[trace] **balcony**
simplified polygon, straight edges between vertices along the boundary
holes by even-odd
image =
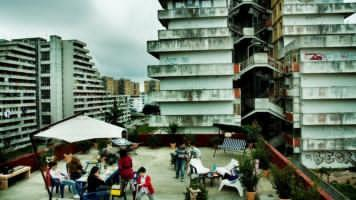
[[[150,126],[157,127],[168,127],[169,124],[175,122],[178,126],[183,127],[212,127],[214,123],[225,123],[241,125],[241,120],[240,116],[234,115],[187,115],[185,116],[151,116],[149,120],[149,122]]]
[[[292,97],[296,97],[300,96],[300,89],[297,87],[289,89],[286,90],[286,96]]]
[[[272,70],[279,73],[280,71],[281,64],[273,59],[274,58],[269,57],[267,53],[254,53],[249,59],[245,61],[240,64],[240,68],[241,72],[240,71],[239,76],[241,76],[247,72],[253,69],[258,68],[262,68],[262,67],[271,69]]]
[[[285,115],[282,108],[279,106],[270,101],[268,98],[256,98],[254,102],[254,110],[241,118],[244,119],[245,119],[252,115],[256,113],[269,113],[274,116],[281,119],[285,120]]]
[[[196,51],[222,50],[232,50],[233,48],[233,42],[231,37],[225,37],[221,38],[207,38],[185,39],[177,39],[157,41],[148,41],[147,44],[147,51],[157,58],[159,58],[159,53],[173,52]]]
[[[356,61],[314,61],[312,62],[303,62],[301,65],[301,72],[306,74],[321,73],[355,73],[356,71]]]
[[[302,147],[303,151],[323,151],[342,150],[356,150],[356,138],[328,138],[324,139],[304,138],[302,141]]]
[[[326,34],[330,35],[333,34],[352,34],[356,32],[356,24],[328,24],[326,25],[285,25],[283,28],[283,34],[288,36],[289,35],[311,35],[311,34],[315,35]]]
[[[173,65],[152,65],[148,66],[148,76],[152,78],[171,77],[178,77],[201,76],[231,76],[234,74],[233,65],[232,63],[223,63],[219,64],[195,64]]]
[[[158,17],[160,21],[163,26],[167,27],[169,20],[180,19],[185,19],[202,18],[223,17],[223,18],[228,16],[228,9],[223,7],[212,7],[208,8],[183,8],[168,10],[159,10],[158,13]]]
[[[348,86],[344,86],[342,87],[311,87],[303,88],[302,91],[302,98],[305,99],[356,99],[356,87]]]
[[[219,90],[191,90],[163,91],[155,92],[151,93],[149,98],[156,102],[193,102],[214,101],[230,101],[234,100],[234,90],[232,89],[221,89]]]
[[[220,28],[203,28],[185,29],[181,29],[163,30],[159,30],[158,35],[158,36],[160,40],[169,39],[174,39],[193,38],[198,38],[217,37],[229,37],[231,36],[230,32],[228,28],[222,28],[218,27]]]
[[[251,7],[255,9],[256,11],[264,13],[268,12],[272,12],[264,7],[264,6],[258,4],[260,3],[256,0],[240,0],[238,1],[234,0],[236,1],[231,1],[230,6],[229,15],[231,16],[235,15],[241,11],[242,7],[249,7],[246,9],[249,9]]]
[[[341,35],[313,36],[306,36],[300,37],[289,44],[285,47],[285,52],[288,52],[296,49],[305,48],[315,48],[336,47],[346,47],[350,48],[356,46],[356,35],[354,34],[350,34],[346,35]]]
[[[283,7],[283,12],[282,10],[283,15],[294,15],[298,14],[302,15],[309,14],[343,14],[346,16],[345,17],[354,13],[356,9],[356,3],[346,3],[341,2],[337,3],[317,3],[319,4],[313,3],[314,4],[310,3],[301,4],[303,3],[293,4],[285,4]]]
[[[317,113],[307,114],[303,114],[302,119],[302,124],[305,125],[356,125],[356,113],[355,113],[349,112],[351,113]]]

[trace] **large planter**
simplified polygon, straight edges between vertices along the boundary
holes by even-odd
[[[255,200],[256,194],[256,192],[247,192],[247,200]]]

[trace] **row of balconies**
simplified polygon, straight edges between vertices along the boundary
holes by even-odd
[[[36,73],[35,69],[31,70],[26,69],[22,69],[18,67],[16,68],[10,67],[0,66],[0,69],[1,71],[5,71],[15,73],[23,73],[33,75],[37,74]]]
[[[30,62],[31,61],[22,60],[18,61],[20,60],[14,60],[6,58],[1,58],[0,56],[0,62],[3,63],[14,65],[23,66],[35,69],[35,65],[34,61]]]
[[[210,7],[206,8],[184,8],[168,10],[159,10],[158,13],[158,17],[163,26],[167,27],[168,23],[169,20],[178,19],[183,19],[202,18],[223,17],[227,17],[228,15],[228,9],[223,7]]]
[[[336,47],[347,47],[351,48],[356,46],[356,34],[349,34],[347,35],[339,35],[313,36],[306,36],[300,37],[289,44],[285,47],[285,52],[288,52],[296,49],[305,48],[315,48]]]
[[[356,86],[352,87],[353,86],[345,86],[341,87],[312,87],[302,88],[302,98],[305,99],[355,99],[356,97]]]
[[[337,3],[333,3],[325,2],[327,3],[322,3],[314,4],[310,3],[284,4],[282,9],[283,11],[283,15],[295,15],[299,14],[303,15],[308,14],[331,14],[329,13],[336,14],[341,14],[350,15],[354,13],[356,9],[356,3],[347,3],[341,2]]]
[[[36,57],[33,55],[31,55],[27,56],[14,53],[10,52],[0,52],[0,56],[6,56],[14,58],[28,61],[32,61],[34,62],[36,61]]]
[[[203,90],[170,90],[155,92],[150,93],[149,98],[154,100],[156,102],[182,102],[203,101],[231,101],[235,99],[234,90],[232,89],[205,89]]]
[[[302,117],[302,124],[305,125],[356,125],[356,113],[352,112],[348,113],[343,112],[345,113],[321,113],[303,114]]]
[[[233,41],[231,37],[224,37],[220,38],[206,38],[184,39],[177,39],[157,41],[148,41],[147,44],[147,51],[153,55],[157,57],[158,57],[158,53],[174,52],[189,51],[196,51],[219,50],[232,50],[233,48]]]
[[[171,65],[152,65],[148,66],[148,76],[152,78],[168,77],[195,76],[232,76],[234,73],[233,63],[222,63],[220,64],[193,64]]]
[[[21,48],[17,46],[0,46],[0,52],[3,51],[12,51],[21,53],[28,54],[31,56],[35,56],[36,52],[35,54],[35,50],[32,51],[27,49]]]
[[[184,29],[177,29],[159,30],[158,35],[159,40],[170,39],[194,38],[218,37],[228,37],[231,35],[229,29],[224,27],[215,27],[211,28],[204,28]]]
[[[303,151],[312,151],[319,150],[323,151],[338,150],[356,150],[356,137],[352,138],[325,138],[321,139],[307,138],[303,138],[302,141],[302,147]]]
[[[283,28],[283,35],[308,35],[312,34],[316,35],[323,34],[352,34],[356,33],[356,24],[328,24],[326,25],[284,25]]]
[[[222,123],[235,124],[239,125],[241,123],[241,119],[240,116],[236,115],[191,115],[179,116],[174,115],[170,116],[151,116],[149,120],[149,122],[150,126],[157,127],[166,127],[170,124],[174,122],[175,123],[179,126],[182,127],[209,127],[213,126],[214,123]]]

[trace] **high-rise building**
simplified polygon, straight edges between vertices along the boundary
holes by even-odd
[[[160,89],[160,82],[157,80],[151,79],[153,80],[148,80],[144,81],[144,93],[147,94],[151,93],[152,92],[158,92]]]
[[[160,2],[164,10],[158,10],[158,17],[165,30],[158,30],[158,41],[148,41],[147,46],[147,51],[159,60],[159,65],[154,65],[148,66],[148,76],[152,78],[160,80],[160,91],[152,93],[150,98],[154,101],[159,104],[161,111],[161,116],[153,116],[150,120],[150,125],[158,127],[166,127],[171,123],[177,123],[182,133],[217,133],[217,129],[213,127],[214,123],[221,123],[240,124],[240,116],[239,89],[234,89],[233,82],[235,71],[232,61],[233,49],[233,39],[227,26],[228,5],[228,1],[224,0],[210,0],[206,1],[182,0],[169,0]]]
[[[273,14],[273,40],[275,57],[282,60],[284,64],[286,95],[285,108],[293,122],[292,132],[294,137],[301,139],[301,161],[306,167],[313,168],[328,167],[343,168],[352,166],[352,161],[356,161],[356,38],[356,24],[345,24],[345,18],[356,12],[356,3],[347,3],[341,0],[326,1],[320,0],[303,1],[287,0],[272,0]]]
[[[119,79],[118,82],[118,93],[121,95],[135,96],[139,96],[140,94],[140,86],[138,82],[135,82],[128,79]]]
[[[29,145],[29,134],[37,129],[37,121],[38,113],[36,109],[36,94],[37,81],[36,72],[36,48],[32,45],[17,41],[12,41],[0,40],[0,152],[10,151],[25,147]]]
[[[104,82],[104,87],[106,91],[110,94],[114,95],[118,95],[119,93],[119,85],[118,80],[113,79],[112,77],[105,76],[103,77],[102,78]]]

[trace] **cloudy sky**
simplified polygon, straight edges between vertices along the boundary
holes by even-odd
[[[146,40],[157,39],[157,30],[162,28],[157,19],[157,11],[160,7],[158,0],[0,0],[0,38],[6,39],[10,39],[22,37],[33,37],[38,36],[46,38],[50,35],[55,34],[60,36],[64,39],[78,39],[87,43],[97,67],[102,74],[117,77],[123,77],[130,78],[141,81],[147,79],[146,66],[158,62],[155,58],[146,53]]]
[[[49,35],[55,34],[60,36],[64,39],[78,39],[87,43],[97,67],[102,74],[106,75],[110,75],[117,78],[122,77],[131,78],[140,81],[147,79],[146,66],[149,64],[154,64],[158,61],[146,52],[146,40],[157,39],[157,30],[162,28],[157,19],[157,11],[160,7],[158,0],[0,0],[0,38],[6,39],[10,39],[22,37],[41,37],[48,38]],[[356,16],[354,16],[352,21],[356,22]],[[346,0],[355,2],[356,0]]]

